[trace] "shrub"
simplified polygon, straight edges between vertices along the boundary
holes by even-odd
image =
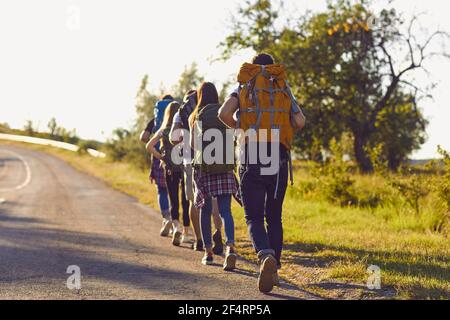
[[[316,183],[320,185],[324,195],[328,201],[344,206],[353,205],[357,204],[357,199],[355,195],[354,184],[355,180],[351,178],[349,171],[350,167],[349,162],[344,160],[344,152],[342,147],[334,138],[330,144],[331,157],[321,166],[313,170],[312,173],[316,179]]]
[[[412,172],[410,168],[406,170],[410,177],[406,178],[399,178],[401,177],[393,178],[389,178],[389,183],[392,187],[396,189],[405,200],[413,209],[418,216],[420,213],[420,200],[429,194],[430,190],[427,183],[423,177],[423,176]]]
[[[131,163],[135,165],[139,168],[144,170],[149,167],[150,158],[144,147],[142,143],[140,143],[139,136],[137,132],[125,130],[126,129],[115,129],[113,139],[109,140],[106,144],[106,149],[107,155],[111,160],[116,161],[125,161]]]
[[[437,180],[438,180],[436,185],[437,187],[437,192],[439,197],[445,206],[447,211],[450,211],[450,154],[439,146],[438,151],[443,157],[444,172],[443,175],[439,176]]]
[[[77,145],[78,145],[79,148],[78,153],[82,154],[86,154],[89,148],[90,149],[99,150],[101,147],[101,143],[93,140],[80,140]]]

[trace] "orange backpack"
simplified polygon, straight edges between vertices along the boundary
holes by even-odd
[[[270,129],[280,129],[280,142],[289,150],[291,150],[294,130],[291,124],[290,117],[293,103],[296,103],[289,86],[287,80],[284,66],[276,64],[267,66],[244,63],[241,68],[238,77],[238,82],[240,83],[239,100],[240,104],[239,117],[239,128],[245,131],[249,129],[267,129],[267,141],[271,141]],[[258,141],[262,141],[258,134]]]

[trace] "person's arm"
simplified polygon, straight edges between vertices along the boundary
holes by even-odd
[[[234,117],[235,112],[238,110],[239,106],[239,102],[238,98],[232,95],[225,102],[221,107],[219,111],[218,117],[224,124],[230,128],[236,128],[237,126],[237,122],[235,118]]]
[[[169,135],[169,139],[171,143],[171,144],[175,145],[183,141],[182,130],[179,130],[183,128],[181,119],[180,115],[180,111],[178,111],[175,115],[174,117],[172,126]]]
[[[292,104],[291,107],[291,116],[290,118],[291,124],[294,129],[299,130],[303,129],[306,123],[306,118],[303,113],[298,103],[296,98],[293,96],[292,92],[290,92]]]
[[[172,144],[175,145],[181,142],[182,142],[182,138],[183,138],[181,133],[182,125],[178,123],[173,123],[169,136],[169,139]]]
[[[291,114],[291,125],[292,125],[294,129],[300,130],[303,129],[306,123],[306,118],[303,113],[301,109],[299,107],[299,111]]]
[[[143,130],[140,135],[140,141],[144,143],[148,143],[150,139],[151,133],[151,132],[144,130]]]
[[[196,128],[192,127],[191,126],[190,131],[189,144],[192,150],[195,150],[195,129]]]
[[[141,132],[140,137],[140,141],[144,143],[148,143],[150,139],[154,126],[154,119],[153,118],[147,125],[145,129]]]
[[[150,153],[156,158],[160,160],[162,157],[161,153],[157,151],[155,147],[158,143],[159,141],[162,137],[162,132],[160,131],[158,131],[149,141],[146,146],[146,150]]]

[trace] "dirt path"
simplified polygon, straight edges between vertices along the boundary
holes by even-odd
[[[216,266],[208,267],[200,265],[201,255],[186,247],[178,248],[172,246],[170,240],[159,237],[160,217],[158,213],[140,204],[134,199],[109,188],[102,182],[76,170],[61,160],[45,153],[13,146],[0,145],[0,299],[315,299],[314,295],[287,284],[268,295],[260,294],[256,289],[256,274],[247,267],[232,273],[222,271],[219,258]],[[66,271],[69,265],[80,266],[82,290],[72,292],[66,286],[68,275]]]

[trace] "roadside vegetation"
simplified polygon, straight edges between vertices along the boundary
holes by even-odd
[[[402,173],[361,175],[355,172],[350,162],[345,170],[339,168],[336,174],[333,160],[322,166],[309,162],[299,161],[295,163],[295,186],[289,187],[284,207],[285,252],[281,274],[286,280],[303,288],[328,298],[357,298],[444,299],[450,298],[450,278],[449,203],[450,163],[448,155],[442,151],[446,156],[445,165],[441,161],[425,166],[414,166]],[[156,191],[149,183],[148,172],[127,161],[119,162],[108,159],[99,159],[42,146],[30,147],[54,154],[78,169],[105,181],[115,189],[137,198],[142,203],[157,209]],[[233,206],[238,240],[239,254],[251,261],[255,259],[248,237],[242,209],[235,202]],[[368,276],[367,269],[371,264],[381,267],[382,292],[367,290],[366,284]],[[419,211],[415,206],[417,196],[398,187],[393,181],[412,187],[420,181],[426,191],[418,197]],[[328,170],[335,173],[316,174]],[[351,182],[342,184],[342,180]]]
[[[325,12],[311,13],[283,22],[286,12],[269,0],[245,1],[236,14],[230,35],[221,44],[225,61],[241,48],[267,52],[286,65],[292,89],[301,102],[308,120],[307,126],[295,142],[295,185],[289,188],[284,206],[285,254],[281,274],[287,280],[324,297],[337,298],[351,298],[450,299],[450,244],[449,240],[450,196],[450,158],[447,150],[439,149],[442,160],[426,161],[417,165],[407,158],[425,142],[427,122],[418,102],[430,97],[435,83],[420,89],[413,81],[417,72],[423,72],[428,59],[446,56],[445,52],[429,51],[429,46],[448,35],[438,30],[417,38],[415,33],[424,31],[416,25],[419,17],[406,21],[400,13],[387,8],[375,13],[371,7],[372,1],[331,0]],[[156,194],[148,179],[150,159],[139,141],[139,134],[152,117],[154,105],[160,95],[148,91],[149,76],[144,76],[136,94],[136,122],[131,128],[115,130],[109,142],[94,145],[109,156],[104,160],[43,147],[34,147],[57,155],[77,168],[103,180],[116,189],[132,195],[145,204],[157,209]],[[235,204],[233,208],[237,231],[239,254],[250,260],[254,259],[242,210]],[[193,63],[184,70],[177,85],[169,91],[180,99],[184,92],[197,86],[203,79]],[[52,121],[47,134],[36,133],[29,122],[22,132],[0,126],[0,131],[58,139],[80,143],[73,134],[62,131]],[[367,291],[368,268],[372,264],[381,268],[382,291]],[[226,82],[220,95],[223,100],[231,83]],[[377,25],[369,24],[370,17],[376,17]],[[445,42],[431,49],[446,47]],[[422,43],[415,43],[418,38],[427,39]],[[395,59],[406,56],[404,61]]]

